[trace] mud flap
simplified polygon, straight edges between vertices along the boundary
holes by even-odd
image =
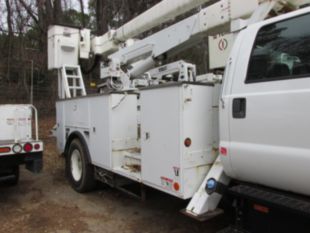
[[[36,174],[41,172],[43,168],[43,161],[42,156],[43,158],[43,153],[41,152],[39,153],[38,153],[31,155],[31,158],[26,158],[26,169],[30,171],[31,172],[36,173]]]

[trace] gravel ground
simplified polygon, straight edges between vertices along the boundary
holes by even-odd
[[[14,187],[7,187],[0,183],[0,216],[1,224],[0,233],[86,233],[90,232],[125,233],[166,233],[183,233],[187,232],[196,233],[212,233],[224,227],[224,218],[220,218],[207,222],[198,222],[187,217],[182,214],[178,211],[186,206],[186,202],[177,199],[157,191],[152,191],[148,192],[147,200],[143,202],[129,197],[125,194],[114,189],[102,187],[93,192],[85,194],[79,194],[72,190],[65,178],[64,171],[64,160],[57,154],[55,146],[55,140],[48,137],[48,132],[52,127],[55,120],[51,119],[41,120],[45,124],[41,126],[41,134],[45,142],[44,169],[42,173],[35,175],[23,169],[21,171],[20,183]]]

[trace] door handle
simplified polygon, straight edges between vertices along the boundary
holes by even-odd
[[[150,133],[149,132],[145,132],[144,135],[144,140],[146,141],[150,139]]]
[[[243,119],[246,118],[246,98],[236,98],[234,99],[233,100],[233,118],[239,119]]]

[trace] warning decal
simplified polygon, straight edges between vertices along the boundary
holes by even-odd
[[[168,190],[172,190],[173,184],[173,180],[166,177],[161,177],[161,183],[164,188]]]

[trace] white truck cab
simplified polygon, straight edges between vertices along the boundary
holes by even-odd
[[[281,16],[253,25],[242,31],[238,37],[228,62],[224,82],[220,112],[220,134],[221,160],[224,166],[225,173],[232,178],[243,181],[267,186],[306,195],[310,195],[309,177],[310,173],[309,165],[310,161],[310,126],[309,122],[310,116],[310,29],[309,25],[310,19],[310,7]]]

